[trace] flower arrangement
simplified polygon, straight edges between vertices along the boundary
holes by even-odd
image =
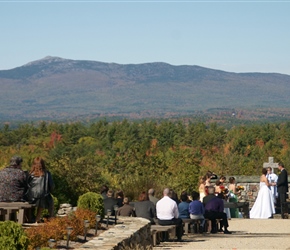
[[[246,188],[244,186],[240,186],[240,185],[236,187],[236,190],[238,191],[242,191]]]

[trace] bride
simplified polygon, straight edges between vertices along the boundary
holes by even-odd
[[[270,183],[269,183],[266,177],[267,171],[264,167],[262,170],[262,174],[260,178],[260,189],[258,193],[258,195],[254,204],[251,210],[250,211],[250,218],[259,219],[264,219],[271,218],[275,212],[273,196],[270,189],[270,186],[274,184]]]

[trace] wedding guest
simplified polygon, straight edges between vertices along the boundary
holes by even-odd
[[[183,191],[181,194],[180,199],[182,201],[178,204],[179,218],[183,219],[190,218],[189,213],[189,200],[188,195],[186,191]]]
[[[151,187],[148,191],[149,199],[152,203],[153,201],[153,203],[156,207],[156,203],[157,203],[159,199],[155,197],[155,190],[152,188]]]
[[[226,177],[223,175],[221,175],[219,179],[219,181],[222,183],[220,184],[226,187]]]
[[[123,201],[123,205],[122,206],[118,208],[117,215],[120,216],[124,216],[129,217],[134,215],[134,208],[130,205],[129,204],[129,199],[128,197],[124,197]]]
[[[200,196],[200,200],[201,202],[206,195],[205,186],[206,181],[206,177],[205,176],[201,176],[203,177],[200,177],[199,182],[199,189],[198,187]]]
[[[36,216],[36,223],[40,222],[41,212],[42,214],[43,209],[48,209],[49,217],[54,217],[54,203],[51,194],[54,188],[54,183],[50,172],[46,168],[44,160],[40,157],[36,157],[33,161],[31,169],[29,173],[28,192],[27,196],[28,196],[30,203],[36,204],[37,211]]]
[[[213,173],[209,172],[207,174],[206,172],[205,179],[205,186],[210,186],[211,184],[211,180],[212,174]]]
[[[219,180],[217,180],[215,186],[215,193],[217,193],[217,194],[222,192],[221,185],[222,187],[222,182]]]
[[[22,166],[21,165],[23,161],[21,157],[19,156],[13,156],[10,161],[10,165],[0,171],[0,201],[5,202],[23,201],[24,197],[24,193],[25,194],[27,189],[26,176],[25,172],[22,170]]]
[[[176,192],[172,189],[170,189],[169,192],[168,196],[177,203],[177,206],[180,202],[180,199],[179,201],[178,196]]]
[[[178,241],[182,241],[183,228],[183,224],[182,219],[178,218],[179,214],[178,210],[177,203],[169,197],[170,190],[169,188],[165,188],[163,192],[163,198],[158,201],[156,205],[157,216],[159,225],[176,225],[176,233],[177,239]]]
[[[116,198],[118,207],[124,206],[123,205],[124,194],[122,190],[120,190],[116,192]]]
[[[192,194],[192,200],[189,205],[189,211],[191,220],[192,219],[200,219],[201,223],[200,226],[201,224],[200,232],[203,232],[204,228],[205,221],[204,214],[205,213],[204,206],[200,200],[200,194],[197,192],[193,191]]]
[[[204,197],[203,202],[203,203],[205,207],[205,212],[204,217],[210,220],[211,220],[211,222],[212,228],[211,233],[217,233],[218,229],[216,223],[216,219],[221,219],[220,223],[222,224],[224,234],[231,234],[231,232],[227,230],[229,226],[226,213],[222,212],[224,211],[224,203],[222,199],[218,197],[214,194],[215,190],[214,186],[209,186],[208,189],[208,195]]]
[[[107,198],[104,199],[104,207],[106,215],[107,213],[108,212],[106,211],[111,210],[111,212],[110,216],[115,216],[115,213],[114,206],[117,205],[117,201],[114,197],[114,191],[112,190],[108,190],[107,194]]]
[[[235,177],[230,177],[229,180],[229,189],[228,187],[229,193],[229,202],[238,202],[238,195],[237,197],[238,192],[236,186],[236,181]],[[239,218],[239,210],[236,208],[230,208],[231,219],[232,218]]]
[[[141,192],[138,198],[138,202],[134,202],[133,205],[135,209],[135,213],[136,217],[141,217],[147,219],[152,223],[150,224],[155,224],[154,219],[155,217],[156,219],[156,209],[154,204],[149,200],[148,193],[144,191],[142,192]]]
[[[107,198],[107,193],[109,189],[107,185],[103,185],[101,188],[100,192],[103,198],[103,199]]]

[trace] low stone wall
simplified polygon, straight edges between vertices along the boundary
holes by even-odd
[[[150,229],[150,224],[149,220],[141,218],[135,217],[118,217],[118,224],[89,241],[83,245],[78,250],[92,249],[111,250],[149,250],[153,249],[153,245],[152,240]]]

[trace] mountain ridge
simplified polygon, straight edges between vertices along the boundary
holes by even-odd
[[[0,70],[0,106],[4,107],[0,113],[0,119],[54,119],[71,118],[79,116],[106,115],[114,115],[136,113],[142,114],[146,113],[148,117],[158,114],[161,116],[168,113],[181,114],[190,114],[210,109],[229,108],[251,109],[258,108],[289,108],[290,82],[290,75],[275,73],[261,73],[257,72],[239,73],[228,72],[214,69],[210,69],[195,65],[183,65],[175,66],[161,62],[137,64],[128,64],[106,63],[97,61],[64,59],[59,57],[49,56],[9,70]]]

